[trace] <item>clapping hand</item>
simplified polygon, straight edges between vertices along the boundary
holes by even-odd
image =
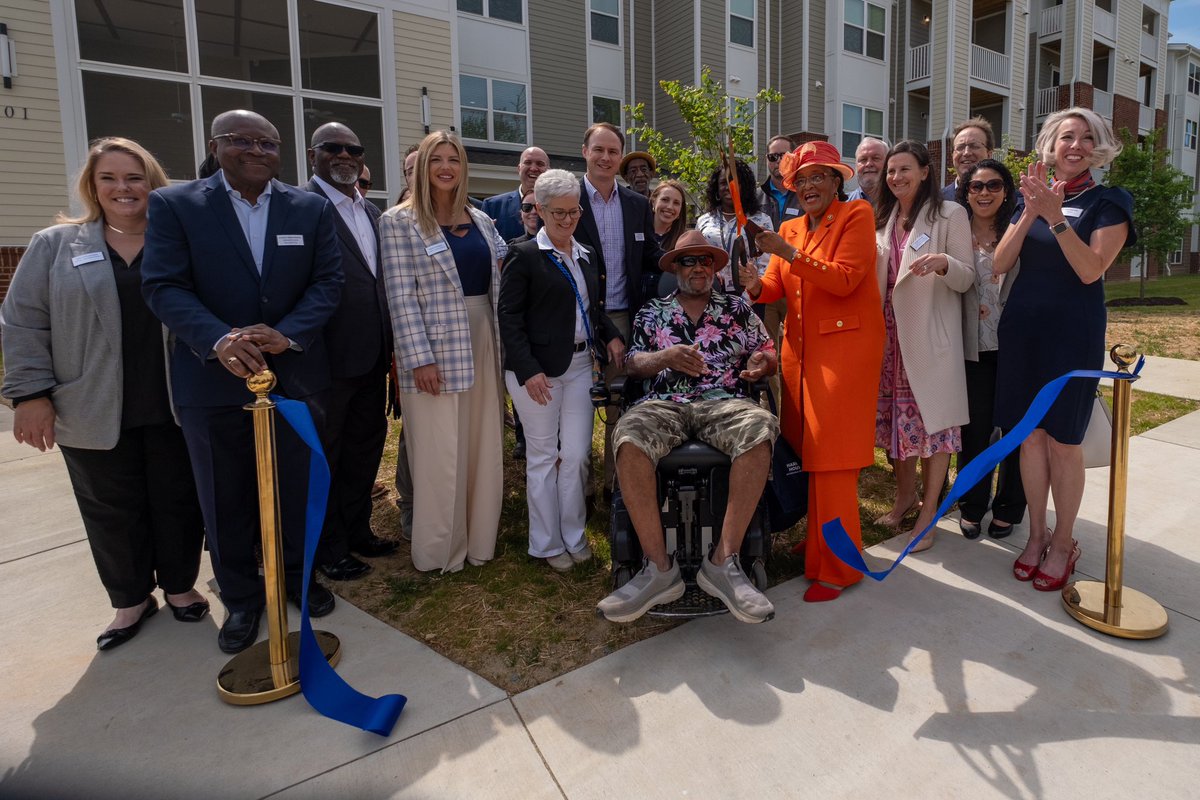
[[[1065,195],[1065,181],[1049,182],[1047,168],[1044,162],[1038,161],[1031,164],[1021,176],[1019,181],[1021,193],[1025,200],[1026,210],[1042,218],[1049,224],[1056,224],[1063,219],[1062,206]]]
[[[679,344],[662,351],[663,364],[668,368],[693,377],[699,377],[705,372],[706,366],[697,344],[689,345]]]

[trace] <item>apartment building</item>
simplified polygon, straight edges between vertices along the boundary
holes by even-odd
[[[1172,164],[1191,178],[1193,201],[1190,210],[1194,220],[1200,220],[1200,161],[1197,144],[1200,137],[1200,47],[1183,43],[1170,43],[1167,48],[1165,102],[1166,125],[1165,146]],[[1191,229],[1168,259],[1172,271],[1200,272],[1200,221]]]

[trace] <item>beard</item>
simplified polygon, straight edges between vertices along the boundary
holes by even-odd
[[[693,288],[691,281],[677,281],[677,291],[681,294],[687,297],[706,297],[710,295],[715,281],[715,275],[709,274],[699,288]]]
[[[351,166],[345,165],[333,165],[330,169],[330,176],[333,183],[344,185],[350,185],[356,183],[358,176],[358,170]]]

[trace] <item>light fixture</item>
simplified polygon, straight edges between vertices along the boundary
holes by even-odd
[[[931,17],[928,13],[923,18],[922,23],[927,26],[931,23]]]
[[[738,84],[742,82],[741,76],[733,75],[729,75],[728,79],[730,83]]]
[[[430,100],[427,89],[423,85],[421,99],[421,115],[423,128],[427,135],[430,131],[431,119]]]
[[[8,35],[7,23],[0,23],[0,74],[3,78],[3,87],[8,90],[13,87],[12,79],[17,76],[15,46]]]

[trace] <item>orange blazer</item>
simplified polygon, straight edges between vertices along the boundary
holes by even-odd
[[[771,258],[757,302],[769,303],[786,296],[788,309],[781,353],[782,396],[780,403],[781,433],[801,456],[805,469],[819,471],[861,468],[873,463],[877,396],[886,335],[878,284],[875,279],[876,243],[873,209],[865,199],[842,203],[835,199],[813,232],[808,230],[808,215],[784,221],[778,233],[799,252],[791,264],[776,255]]]

